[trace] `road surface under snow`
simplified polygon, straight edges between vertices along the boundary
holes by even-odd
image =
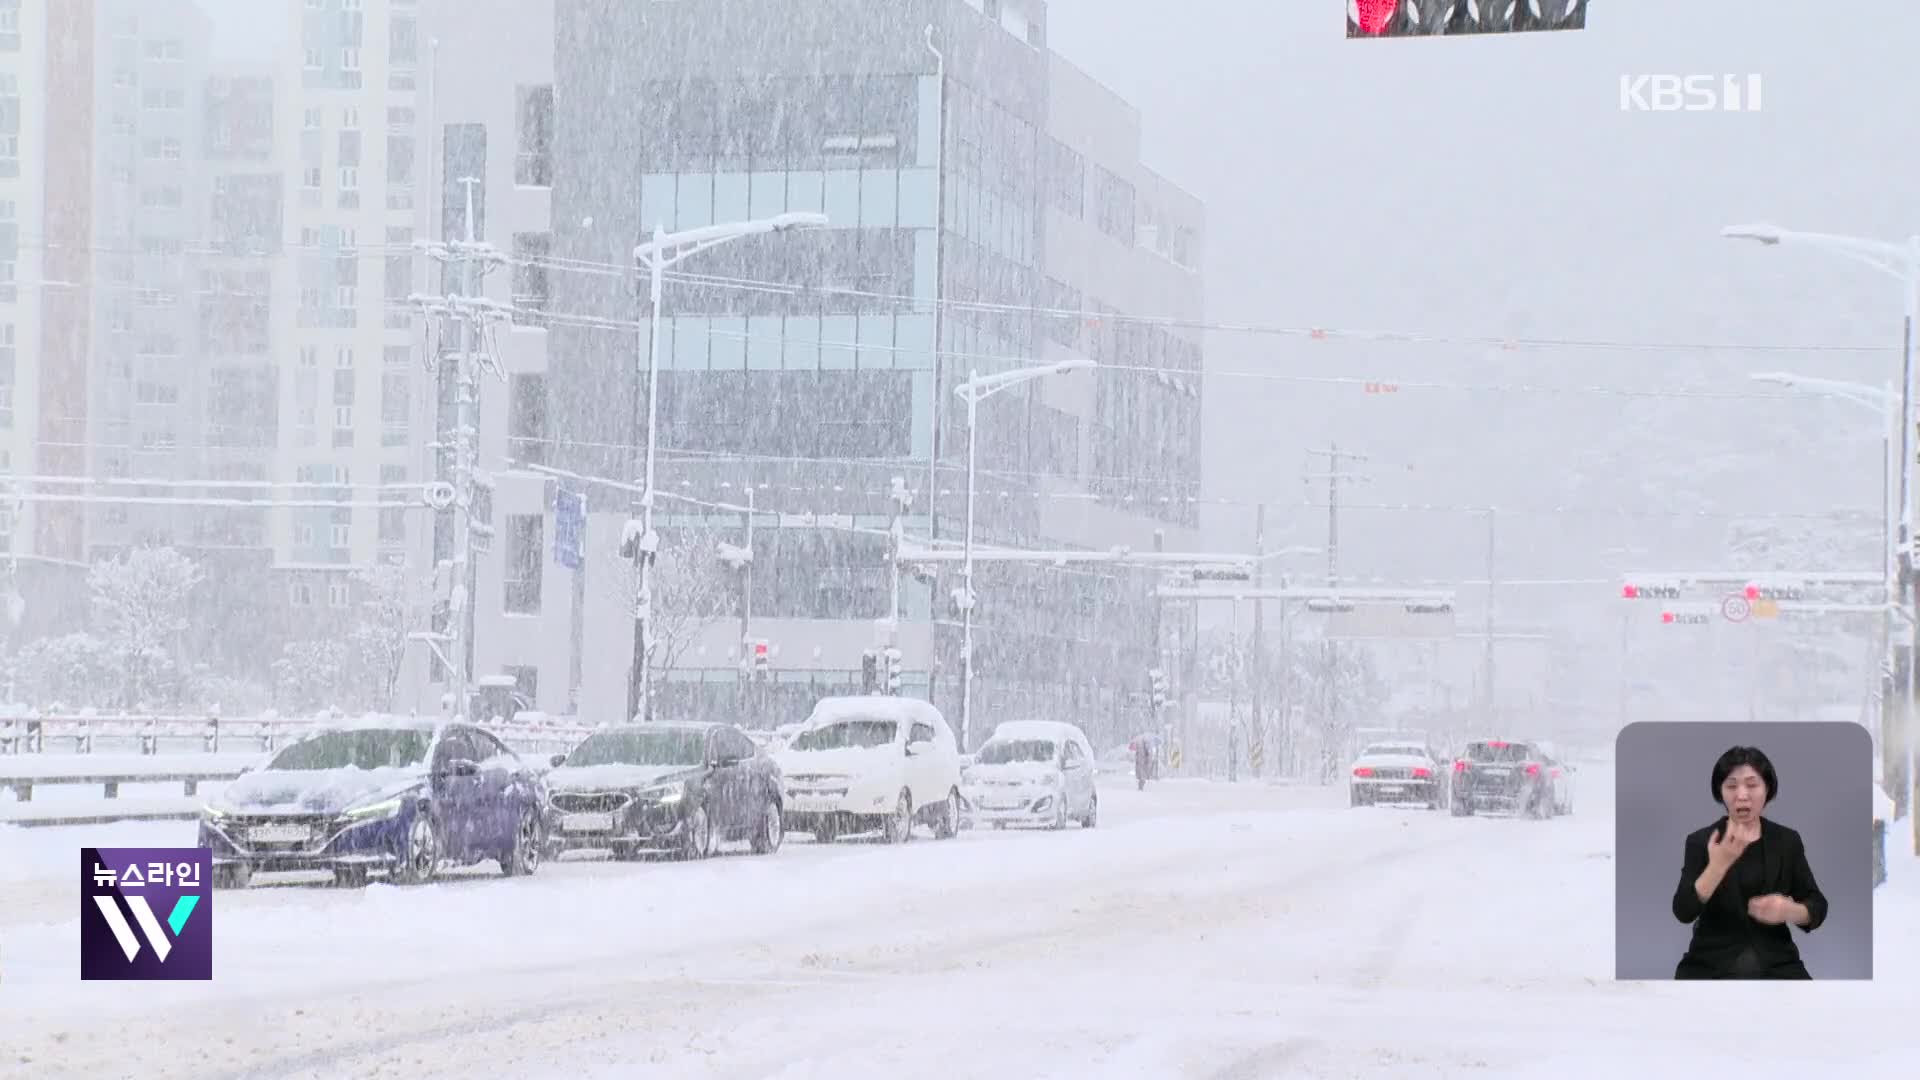
[[[1575,817],[1545,822],[1453,818],[1417,810],[1347,810],[1341,790],[1191,783],[1104,787],[1101,827],[1060,833],[968,832],[953,842],[790,844],[774,857],[733,856],[701,864],[560,863],[513,882],[478,872],[419,889],[270,887],[216,895],[216,980],[200,984],[80,983],[77,978],[78,846],[191,843],[191,825],[162,823],[0,833],[0,1076],[456,1078],[494,1075],[542,1080],[968,1078],[1567,1077],[1681,1074],[1745,1062],[1828,1075],[1901,1075],[1920,983],[1920,860],[1896,854],[1892,882],[1876,892],[1876,982],[1801,985],[1614,983],[1611,775],[1600,768],[1585,773]]]

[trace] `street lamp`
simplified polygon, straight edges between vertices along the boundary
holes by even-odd
[[[634,261],[649,273],[651,307],[647,372],[647,430],[641,506],[642,518],[638,535],[629,530],[625,540],[638,571],[634,650],[629,682],[628,715],[637,721],[650,716],[650,668],[648,658],[651,629],[651,568],[658,541],[654,530],[660,325],[664,271],[685,259],[725,243],[745,237],[827,226],[828,218],[824,214],[802,212],[667,233],[656,223],[650,240],[633,248]]]
[[[1904,312],[1902,372],[1899,397],[1898,478],[1899,523],[1896,555],[1902,611],[1912,611],[1915,585],[1913,544],[1914,460],[1913,433],[1917,393],[1915,351],[1915,321],[1920,312],[1920,235],[1910,236],[1903,244],[1835,234],[1790,230],[1765,222],[1724,227],[1722,236],[1776,246],[1784,244],[1822,248],[1870,266],[1902,282]],[[1910,635],[1902,647],[1905,690],[1892,757],[1894,767],[1885,778],[1899,812],[1910,812],[1912,791],[1911,740],[1914,716],[1916,646],[1920,646],[1920,625],[1910,621]],[[1915,851],[1920,854],[1920,814],[1914,814]]]
[[[1890,655],[1893,651],[1894,635],[1893,624],[1896,613],[1904,614],[1906,606],[1900,592],[1898,551],[1893,539],[1896,493],[1893,488],[1893,470],[1890,460],[1896,440],[1900,399],[1889,384],[1878,388],[1866,384],[1779,372],[1762,372],[1750,376],[1755,381],[1846,401],[1870,410],[1882,418],[1882,516],[1886,611],[1882,621],[1883,647]],[[1896,767],[1885,770],[1890,774],[1897,774],[1903,747],[1882,731],[1882,762]]]
[[[973,671],[974,541],[976,491],[976,421],[979,402],[1003,390],[1039,378],[1094,368],[1094,361],[1083,356],[1055,363],[1028,366],[982,376],[975,370],[969,372],[969,378],[957,386],[955,392],[967,405],[967,482],[964,551],[964,593],[959,602],[963,615],[961,752],[971,748],[971,712]]]

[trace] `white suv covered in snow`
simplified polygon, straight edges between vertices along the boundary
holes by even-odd
[[[810,832],[822,843],[853,833],[882,830],[890,843],[906,842],[915,823],[928,824],[937,838],[952,838],[959,825],[960,765],[954,735],[941,713],[927,702],[892,696],[823,698],[800,730],[773,754],[785,778],[784,816],[789,830]]]

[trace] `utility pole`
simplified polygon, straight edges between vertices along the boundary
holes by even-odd
[[[1253,778],[1259,779],[1263,772],[1265,744],[1264,669],[1264,599],[1254,599],[1249,693],[1251,716],[1248,745],[1250,772]],[[1266,506],[1263,502],[1256,509],[1254,585],[1257,589],[1265,586],[1265,552]]]
[[[1495,526],[1496,510],[1490,507],[1487,511],[1487,548],[1486,559],[1487,593],[1485,617],[1485,641],[1483,661],[1484,701],[1486,730],[1495,730],[1495,629],[1495,587],[1496,543]]]
[[[747,687],[753,679],[751,634],[754,550],[755,486],[750,475],[745,485],[744,507],[742,514],[744,541],[743,558],[738,561],[741,581],[740,608],[741,672],[743,688]]]
[[[1342,462],[1362,464],[1369,460],[1366,456],[1339,450],[1337,444],[1330,444],[1326,450],[1309,450],[1310,455],[1327,457],[1329,470],[1321,476],[1328,484],[1327,584],[1330,588],[1338,586],[1339,496],[1340,483],[1344,479],[1358,481],[1364,478],[1348,476],[1343,469]],[[1325,676],[1325,716],[1323,728],[1330,736],[1335,732],[1339,708],[1338,652],[1336,642],[1330,638],[1322,638]],[[1329,743],[1323,746],[1322,775],[1328,775],[1334,756],[1340,751]],[[1309,482],[1316,477],[1309,475]]]
[[[427,638],[448,645],[440,660],[447,669],[451,716],[467,715],[475,623],[472,597],[477,576],[476,540],[491,536],[491,498],[478,499],[476,456],[479,375],[484,371],[502,379],[504,374],[489,348],[484,348],[486,321],[510,318],[510,310],[485,299],[480,286],[485,272],[507,263],[498,250],[477,240],[474,190],[481,180],[466,176],[459,181],[465,188],[465,240],[415,244],[437,261],[461,264],[463,289],[459,295],[424,296],[417,293],[408,299],[426,315],[457,318],[461,329],[459,350],[445,358],[455,362],[455,416],[453,422],[452,469],[453,555],[445,565],[448,590],[448,622],[444,634]],[[439,359],[430,350],[426,360],[430,371],[437,372]],[[477,511],[486,521],[474,521]]]

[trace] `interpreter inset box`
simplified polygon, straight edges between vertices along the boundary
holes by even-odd
[[[1616,742],[1616,979],[1871,979],[1873,956],[1873,747],[1866,728],[1847,722],[1637,722],[1622,729]]]

